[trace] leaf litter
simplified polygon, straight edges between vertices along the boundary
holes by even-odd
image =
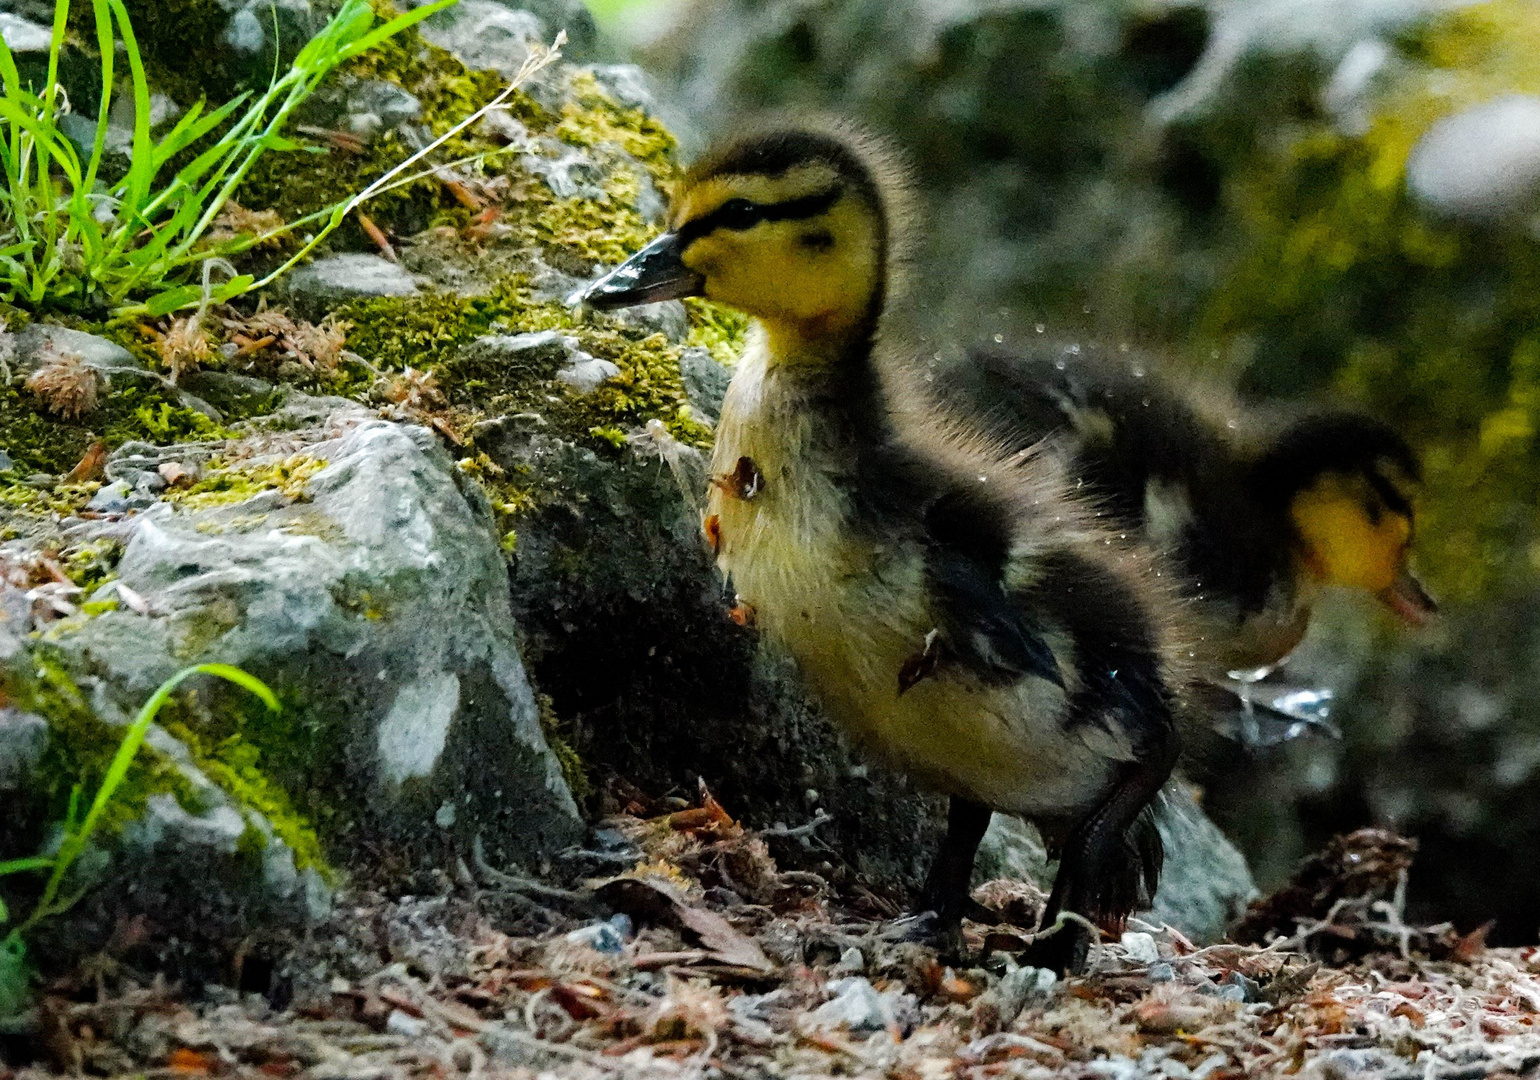
[[[1239,926],[1250,940],[1199,947],[1171,927],[1132,920],[1121,940],[1095,946],[1089,973],[1067,979],[1016,963],[1012,953],[1043,899],[1034,886],[1001,880],[980,887],[974,897],[1001,915],[1000,927],[968,923],[964,935],[975,956],[989,940],[988,960],[950,967],[862,896],[841,895],[819,875],[779,869],[766,841],[818,827],[756,831],[737,822],[703,787],[693,805],[628,792],[623,812],[598,824],[587,847],[563,852],[564,884],[489,865],[480,850],[439,878],[439,895],[389,897],[362,889],[343,895],[333,916],[278,962],[268,994],[133,979],[125,965],[103,956],[49,986],[23,1040],[36,1064],[0,1072],[0,1080],[35,1080],[51,1073],[161,1077],[449,1078],[780,1077],[868,1076],[902,1080],[1017,1078],[1236,1080],[1243,1076],[1446,1080],[1540,1072],[1540,948],[1486,949],[1483,936],[1403,923],[1405,880],[1414,847],[1395,835],[1368,829],[1336,840],[1273,896],[1257,902]]]

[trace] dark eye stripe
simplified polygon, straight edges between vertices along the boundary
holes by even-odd
[[[744,230],[766,221],[796,220],[815,216],[828,210],[843,194],[842,185],[836,185],[819,192],[776,203],[758,203],[742,199],[731,199],[707,214],[684,224],[677,231],[681,250],[697,239],[721,228]]]

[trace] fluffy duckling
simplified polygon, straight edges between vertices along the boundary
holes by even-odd
[[[901,389],[915,361],[892,343],[887,324],[908,207],[900,173],[877,144],[847,128],[798,126],[746,133],[703,157],[677,185],[668,231],[587,290],[585,302],[602,309],[699,294],[753,316],[749,344],[734,371],[717,429],[705,526],[721,569],[760,629],[787,647],[828,712],[860,743],[950,799],[948,831],[922,894],[939,938],[956,948],[976,850],[994,809],[1038,822],[1061,856],[1044,926],[1068,910],[1113,929],[1154,889],[1161,860],[1160,839],[1145,812],[1177,758],[1171,607],[1143,560],[1071,496],[1053,458],[1041,453],[1005,454],[957,423],[937,420]],[[1039,943],[1037,961],[1067,970],[1082,963],[1088,938],[1072,919]]]
[[[1279,422],[1178,389],[1139,360],[1111,357],[1091,350],[1050,347],[1028,355],[980,349],[938,374],[937,384],[952,406],[1022,447],[1052,436],[1073,455],[1072,471],[1117,519],[1174,559],[1202,627],[1203,661],[1210,675],[1263,669],[1283,659],[1301,640],[1322,586],[1342,586],[1371,592],[1409,623],[1422,623],[1437,606],[1409,567],[1420,462],[1401,436],[1377,420],[1342,410],[1310,412]]]

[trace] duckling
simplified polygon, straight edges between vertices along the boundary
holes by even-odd
[[[1259,672],[1281,661],[1301,640],[1322,587],[1339,586],[1370,592],[1408,623],[1420,624],[1436,611],[1436,603],[1408,565],[1415,530],[1414,495],[1420,481],[1419,460],[1403,438],[1381,421],[1346,411],[1312,411],[1280,422],[1182,389],[1143,361],[1078,347],[1050,347],[1023,356],[999,349],[977,349],[936,375],[936,384],[950,405],[1022,447],[1052,436],[1073,455],[1072,472],[1120,525],[1136,530],[1173,560],[1202,625],[1202,661],[1212,676]]]
[[[1047,452],[1004,453],[967,426],[929,410],[912,388],[916,360],[896,342],[889,318],[905,248],[909,196],[900,171],[882,146],[848,126],[796,126],[758,128],[710,151],[685,174],[674,193],[668,230],[586,291],[584,301],[599,310],[699,294],[752,315],[748,343],[734,370],[717,427],[704,525],[721,570],[760,630],[791,652],[815,696],[857,742],[950,799],[947,832],[921,894],[937,938],[956,949],[962,917],[975,911],[967,891],[976,851],[994,810],[1024,816],[1040,825],[1061,859],[1042,925],[1061,925],[1037,944],[1036,962],[1067,970],[1082,964],[1089,939],[1069,911],[1113,930],[1156,886],[1162,848],[1146,810],[1178,756],[1174,713],[1180,697],[1174,610],[1141,553],[1099,524],[1088,507],[1070,496],[1061,467]]]

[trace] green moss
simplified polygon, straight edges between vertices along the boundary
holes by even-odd
[[[211,742],[186,722],[168,721],[165,728],[187,746],[200,769],[227,794],[242,812],[257,811],[263,815],[279,838],[293,851],[298,869],[314,868],[330,881],[336,881],[336,873],[327,862],[321,843],[311,822],[296,806],[286,790],[272,780],[262,768],[263,751],[236,733]],[[265,846],[265,836],[248,818],[248,828],[242,838],[242,848],[258,855]]]
[[[690,330],[687,345],[706,348],[717,362],[729,367],[734,366],[743,348],[750,320],[748,316],[737,310],[696,298],[691,298],[684,301],[690,320]]]
[[[548,695],[538,694],[536,698],[542,732],[549,747],[559,766],[574,799],[580,801],[593,793],[593,786],[580,757],[565,737],[566,727],[555,712],[553,701]]]
[[[214,467],[201,479],[185,489],[172,489],[165,494],[166,501],[185,508],[194,510],[242,503],[264,492],[276,490],[292,501],[302,501],[308,498],[307,487],[311,478],[327,466],[328,461],[302,454],[297,454],[280,461],[254,465]]]
[[[72,791],[78,786],[88,801],[100,785],[123,737],[124,729],[105,723],[95,714],[62,659],[46,645],[34,645],[28,665],[14,664],[0,675],[0,695],[21,709],[44,717],[48,722],[50,741],[35,775],[53,819],[62,819]],[[99,835],[112,837],[125,825],[141,817],[150,796],[169,793],[190,813],[202,813],[208,809],[191,783],[173,763],[149,745],[143,746],[108,806]]]
[[[228,431],[207,417],[181,405],[167,388],[152,384],[117,384],[100,395],[98,408],[74,420],[47,414],[39,401],[16,380],[0,387],[0,446],[13,460],[22,474],[37,472],[58,475],[70,472],[93,443],[102,440],[109,451],[127,441],[146,441],[162,445],[188,439],[210,439],[228,436]]]
[[[93,481],[80,484],[59,485],[51,488],[42,488],[19,482],[0,487],[0,507],[34,516],[70,516],[82,510],[100,487],[99,483]]]
[[[671,133],[642,110],[623,108],[604,92],[589,72],[578,72],[572,79],[573,100],[564,105],[561,118],[553,133],[564,141],[576,146],[601,148],[607,144],[616,145],[646,166],[656,182],[666,185],[675,177],[677,144]]]

